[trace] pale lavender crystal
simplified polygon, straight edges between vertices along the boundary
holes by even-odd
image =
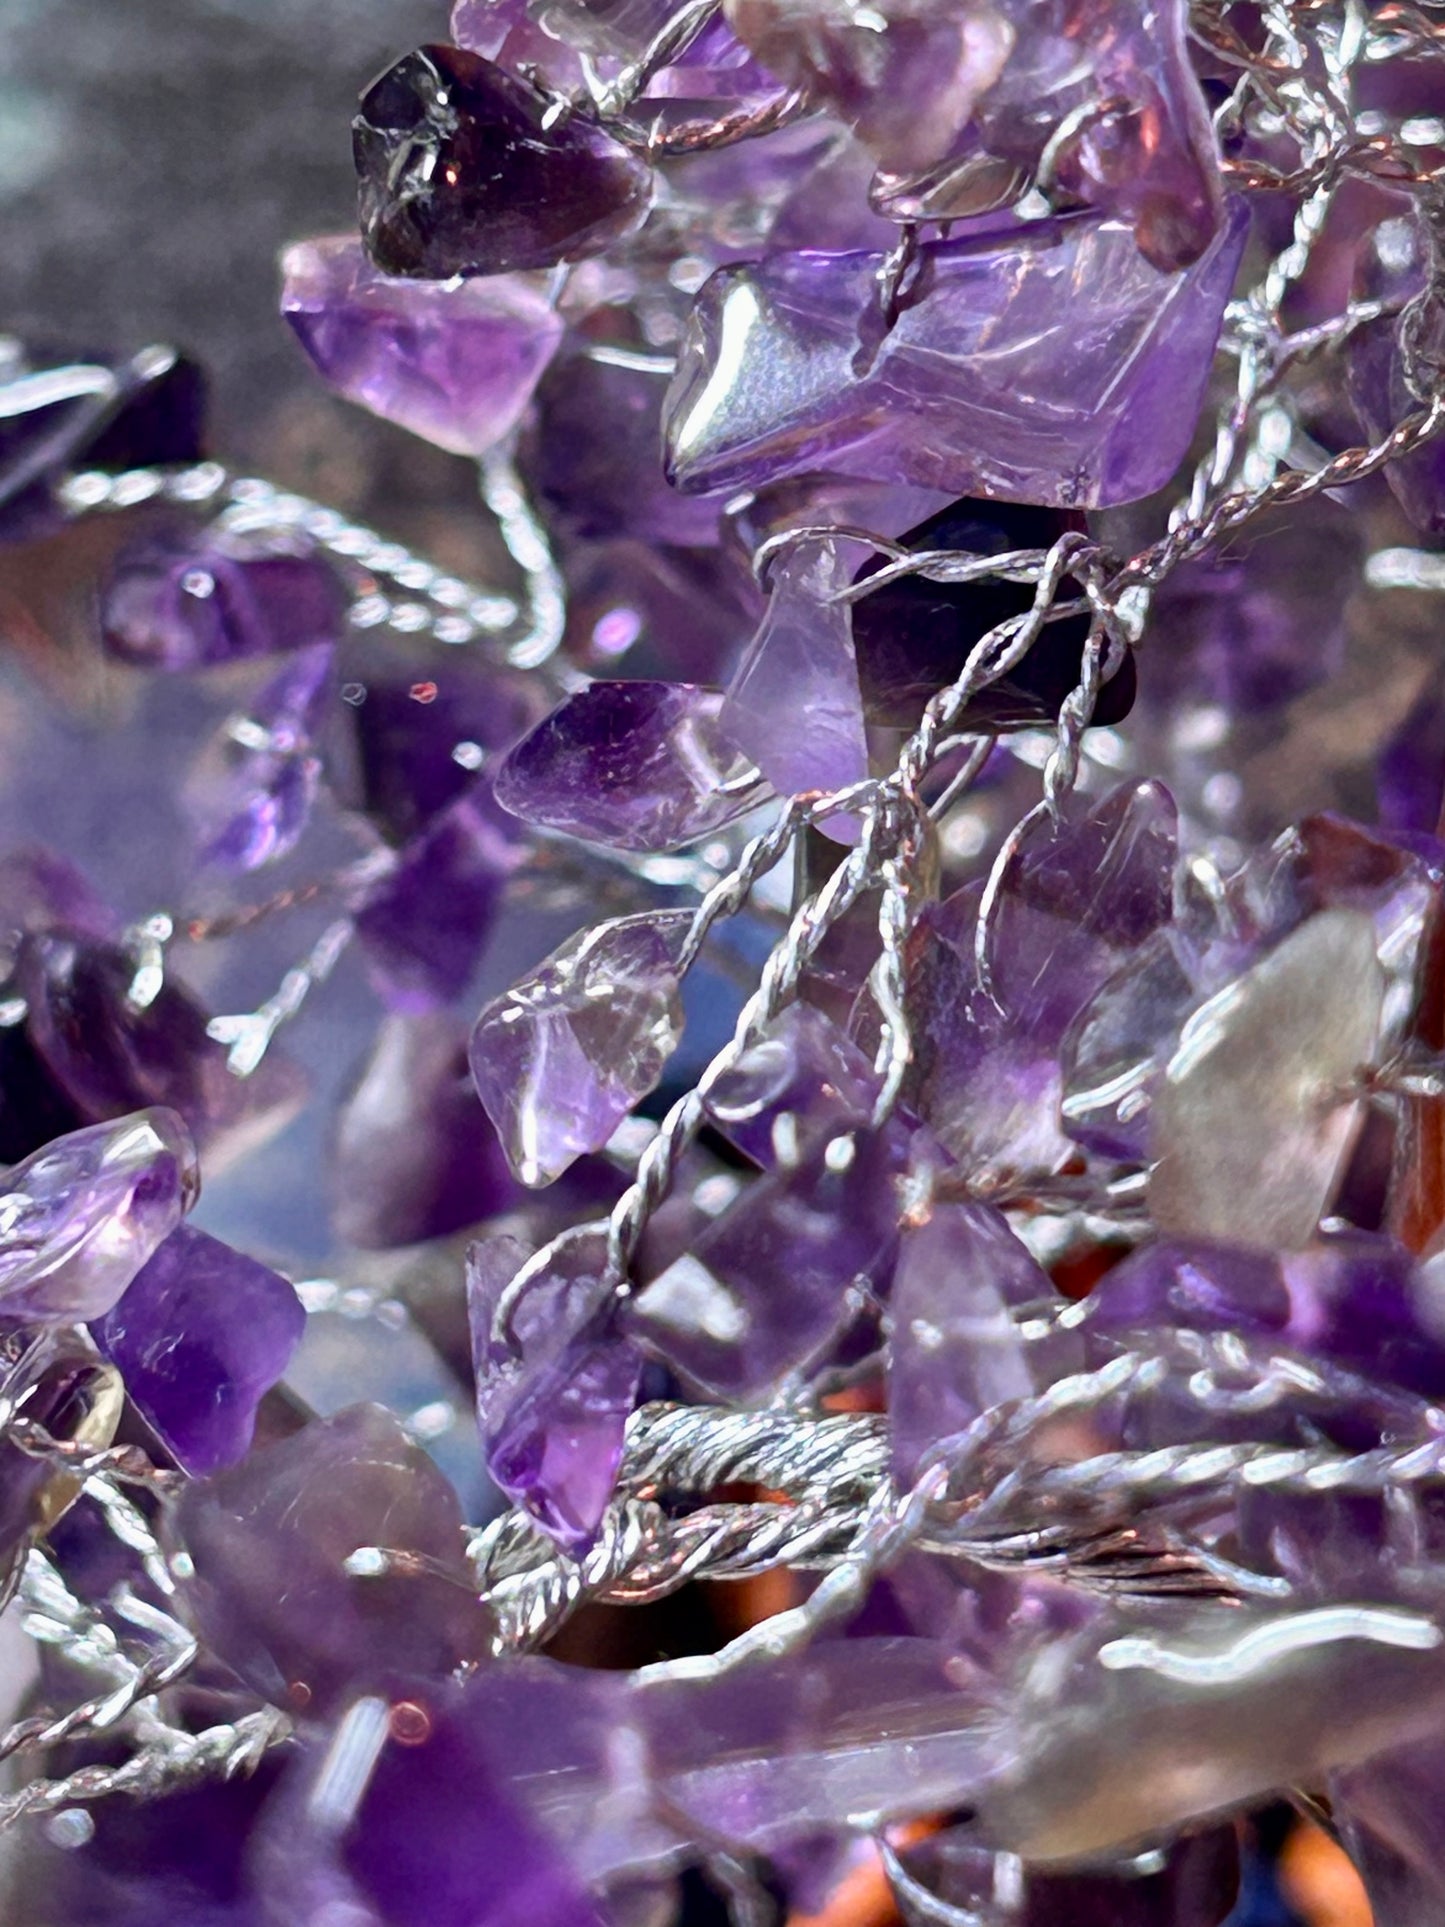
[[[783,1012],[725,1074],[711,1085],[707,1097],[708,1120],[740,1151],[765,1170],[794,1165],[842,1131],[870,1118],[881,1084],[869,1061],[856,1044],[817,1007],[796,1003]]]
[[[491,797],[490,778],[484,775],[428,824],[401,854],[394,868],[368,889],[356,915],[356,931],[378,992],[393,1010],[417,1012],[449,1002],[465,989],[489,929],[503,885],[523,856],[512,822],[497,809]]]
[[[313,744],[332,690],[333,645],[319,644],[302,651],[257,696],[247,713],[225,723],[187,776],[181,798],[195,826],[202,861],[246,872],[288,854],[304,834],[320,784],[321,762]]]
[[[569,1231],[534,1256],[515,1238],[501,1236],[470,1247],[467,1280],[479,1418],[489,1471],[499,1486],[570,1550],[584,1549],[595,1537],[615,1482],[627,1419],[636,1401],[642,1355],[618,1327],[616,1285],[608,1270],[606,1225]]]
[[[856,1128],[831,1135],[802,1158],[748,1184],[697,1236],[689,1252],[677,1258],[626,1304],[628,1327],[694,1383],[723,1398],[752,1401],[825,1359],[889,1282],[897,1245],[901,1178],[907,1166],[907,1139],[899,1131]]]
[[[1192,436],[1221,322],[1247,238],[1248,214],[1236,205],[1224,229],[1197,263],[1180,274],[1163,275],[1138,254],[1131,231],[1121,222],[1058,218],[1000,238],[926,245],[894,326],[885,331],[878,305],[881,256],[784,254],[715,274],[698,297],[664,415],[669,474],[684,489],[736,488],[820,468],[868,478],[1075,508],[1131,501],[1162,488],[1182,460]]]
[[[260,1398],[281,1378],[301,1336],[306,1317],[292,1284],[264,1265],[190,1225],[179,1225],[132,1279],[119,1302],[91,1326],[99,1347],[121,1370],[129,1397],[184,1472],[201,1475],[242,1458],[250,1445]]]
[[[608,921],[581,932],[481,1012],[471,1036],[470,1059],[476,1086],[516,1175],[528,1186],[547,1184],[583,1154],[601,1149],[633,1105],[655,1087],[683,1028],[678,957],[692,918],[686,911],[658,911]]]
[[[911,1212],[902,1231],[890,1302],[889,1408],[894,1476],[906,1488],[941,1443],[965,1431],[984,1411],[1039,1390],[1037,1361],[1031,1358],[1015,1316],[1026,1307],[1046,1308],[1056,1295],[1048,1279],[996,1209],[975,1203],[934,1203],[925,1216]]]
[[[241,1463],[184,1485],[173,1498],[164,1524],[183,1606],[211,1651],[272,1702],[317,1711],[394,1672],[438,1678],[487,1656],[491,1618],[476,1598],[463,1554],[461,1505],[447,1479],[381,1406],[362,1404],[314,1421],[281,1442],[252,1451]]]
[[[851,125],[882,166],[906,171],[927,167],[948,154],[961,135],[981,94],[1000,77],[1014,37],[1002,9],[986,0],[891,0],[865,11],[845,0],[725,0],[725,15],[741,39],[776,74]]]
[[[1185,1026],[1151,1106],[1150,1210],[1158,1229],[1173,1236],[1198,1236],[1281,1249],[1298,1249],[1312,1236],[1357,1126],[1359,1106],[1351,1088],[1376,1051],[1385,990],[1371,921],[1362,911],[1331,908],[1308,920],[1254,967],[1194,1012]]]
[[[780,795],[838,791],[865,779],[868,769],[867,744],[849,608],[829,598],[847,585],[851,571],[839,544],[831,542],[803,543],[776,564],[768,610],[730,685],[720,718],[721,728],[748,754]]]
[[[770,791],[722,729],[720,695],[688,683],[599,681],[571,696],[508,753],[494,775],[497,802],[524,821],[595,842],[640,852],[668,850],[710,834],[767,799]]]
[[[475,456],[496,444],[514,428],[562,338],[563,324],[540,283],[521,275],[493,275],[481,280],[428,282],[383,274],[370,264],[359,241],[347,235],[292,245],[282,255],[282,312],[324,380],[342,395],[452,453]]]
[[[1367,253],[1354,291],[1361,297],[1383,300],[1391,311],[1408,302],[1403,313],[1388,311],[1352,333],[1348,348],[1349,394],[1369,441],[1378,443],[1423,402],[1409,386],[1402,332],[1408,327],[1423,349],[1433,344],[1437,360],[1443,319],[1438,294],[1423,295],[1431,264],[1432,242],[1425,220],[1404,218],[1381,224],[1378,244]],[[1445,533],[1445,451],[1438,435],[1417,450],[1390,463],[1383,473],[1410,522],[1426,534]],[[1429,381],[1431,355],[1421,354],[1422,372]]]
[[[54,1141],[9,1170],[0,1182],[0,1305],[7,1317],[48,1324],[72,1324],[106,1313],[196,1200],[200,1183],[195,1147],[181,1118],[159,1107],[79,1130]]]
[[[466,1026],[449,1012],[429,1011],[410,1015],[394,1014],[383,1019],[361,1078],[339,1109],[332,1160],[333,1223],[340,1238],[356,1246],[385,1249],[445,1236],[498,1214],[521,1196],[507,1169],[494,1127],[479,1102],[468,1068]]]

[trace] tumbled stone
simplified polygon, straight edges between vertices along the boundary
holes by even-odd
[[[428,283],[377,272],[354,237],[332,236],[287,247],[282,258],[282,313],[325,382],[347,399],[453,453],[476,456],[498,443],[515,427],[563,336],[563,323],[540,286],[520,276],[493,275],[479,281]]]
[[[867,743],[849,608],[830,597],[847,584],[847,562],[835,541],[802,543],[774,567],[772,591],[763,623],[730,682],[719,725],[755,763],[780,795],[836,792],[862,781],[868,774]]]
[[[678,956],[692,919],[685,911],[657,911],[606,922],[580,932],[480,1013],[471,1036],[470,1059],[475,1083],[516,1176],[532,1187],[550,1182],[582,1154],[601,1149],[636,1102],[655,1087],[683,1029]]]
[[[317,1712],[376,1680],[400,1671],[437,1679],[486,1655],[491,1624],[474,1593],[463,1554],[461,1508],[449,1482],[391,1414],[377,1405],[355,1405],[249,1454],[242,1462],[181,1486],[169,1504],[164,1527],[184,1609],[211,1650],[271,1702]]]
[[[497,801],[523,821],[590,841],[641,852],[668,850],[713,833],[766,800],[770,792],[724,731],[720,714],[724,700],[715,692],[686,683],[599,681],[571,696],[506,755],[495,776]]]
[[[681,488],[703,491],[747,486],[820,467],[862,477],[1065,507],[1090,507],[1130,501],[1162,488],[1182,460],[1193,432],[1223,315],[1247,238],[1248,217],[1238,205],[1220,234],[1192,268],[1164,275],[1140,256],[1129,228],[1116,221],[1054,219],[1002,237],[927,244],[890,329],[878,309],[881,255],[780,254],[714,274],[695,304],[664,414],[669,475]]]
[[[642,1356],[619,1325],[616,1281],[608,1274],[606,1225],[570,1231],[533,1256],[515,1237],[499,1236],[470,1247],[467,1280],[479,1419],[489,1472],[503,1491],[524,1507],[563,1545],[577,1552],[592,1543],[613,1490],[628,1416],[636,1403]]]
[[[525,855],[510,819],[495,808],[488,777],[482,776],[425,827],[400,855],[395,866],[367,890],[356,915],[356,932],[377,990],[392,1009],[415,1012],[451,1001],[466,988],[491,924],[503,884]]]
[[[306,1317],[292,1284],[264,1265],[190,1225],[180,1225],[168,1236],[130,1282],[120,1300],[91,1326],[97,1344],[123,1373],[127,1394],[183,1471],[199,1476],[241,1459],[250,1447],[259,1400],[280,1380],[301,1337]]]
[[[1153,1221],[1167,1235],[1204,1237],[1281,1249],[1305,1245],[1318,1224],[1358,1121],[1357,1077],[1376,1051],[1384,989],[1371,920],[1359,911],[1332,908],[1312,917],[1255,966],[1193,1013],[1186,1024],[1152,1103],[1151,1130],[1154,1163],[1148,1188]]]
[[[1032,587],[993,578],[950,584],[911,574],[894,579],[852,604],[852,629],[865,708],[869,721],[913,728],[928,700],[960,675],[974,646],[990,629],[1032,607]],[[1056,720],[1064,700],[1079,684],[1089,617],[1079,616],[1048,624],[1022,661],[969,700],[957,722],[960,729],[998,730],[1035,727]],[[1031,506],[968,500],[956,503],[899,536],[901,547],[916,551],[958,551],[964,557],[1050,549],[1070,524],[1058,512]],[[1101,688],[1092,720],[1101,725],[1117,724],[1130,712],[1137,682],[1132,655],[1125,655]],[[887,565],[881,554],[865,565],[854,580],[861,584]]]
[[[353,127],[362,235],[369,253],[383,273],[445,280],[454,275],[488,275],[542,267],[600,252],[640,222],[648,207],[652,185],[647,165],[578,110],[569,111],[552,95],[474,53],[431,44],[399,60],[365,91]]]
[[[40,1323],[73,1324],[106,1313],[199,1196],[200,1178],[194,1145],[180,1117],[158,1107],[76,1131],[33,1153],[0,1179],[0,1304],[7,1316]]]
[[[109,652],[123,660],[159,670],[188,670],[277,653],[337,645],[346,632],[347,599],[341,582],[326,560],[295,535],[238,533],[219,528],[186,528],[147,538],[121,551],[100,596],[101,637]]]

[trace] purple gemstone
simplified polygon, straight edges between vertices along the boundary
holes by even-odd
[[[1445,810],[1445,697],[1430,676],[1404,719],[1380,752],[1375,773],[1379,820],[1385,830],[1437,835]]]
[[[724,681],[760,618],[761,604],[749,575],[723,550],[662,548],[631,540],[575,549],[566,560],[568,607],[566,647],[582,666],[609,677],[623,658],[631,676],[699,683]]]
[[[1420,318],[1407,308],[1403,314],[1388,312],[1353,332],[1348,346],[1349,395],[1370,442],[1382,441],[1404,417],[1423,406],[1409,388],[1400,331],[1408,322],[1416,326]],[[1364,297],[1384,300],[1391,309],[1420,296],[1425,284],[1430,241],[1421,222],[1409,218],[1381,224],[1390,230],[1388,260],[1380,248],[1365,259],[1355,292]],[[1445,446],[1438,435],[1415,452],[1391,462],[1383,473],[1409,520],[1424,534],[1445,534]],[[1426,311],[1424,333],[1440,331],[1439,303],[1435,299]]]
[[[728,1072],[711,1086],[706,1103],[710,1122],[732,1145],[764,1170],[792,1167],[847,1127],[869,1120],[881,1085],[866,1056],[820,1009],[797,1003],[784,1011]]]
[[[199,1194],[200,1179],[194,1144],[180,1117],[158,1107],[76,1131],[35,1152],[0,1179],[0,1303],[7,1317],[45,1323],[72,1324],[106,1313],[163,1241],[169,1237]]]
[[[239,534],[216,528],[185,528],[141,541],[122,551],[101,594],[101,637],[110,653],[126,661],[162,670],[187,670],[282,652],[336,645],[346,630],[346,596],[331,566],[295,536]]]
[[[1070,507],[1128,502],[1161,489],[1183,458],[1196,421],[1222,318],[1248,235],[1248,215],[1237,206],[1224,230],[1193,268],[1163,275],[1140,256],[1130,230],[1118,222],[1057,218],[1005,237],[926,245],[894,326],[885,331],[877,300],[882,256],[783,254],[714,274],[697,299],[665,410],[669,474],[681,487],[701,491],[748,486],[821,467],[879,480]]]
[[[914,728],[929,698],[960,675],[974,646],[990,628],[1032,607],[1032,588],[995,579],[949,584],[905,574],[852,605],[852,630],[865,709],[870,722]],[[996,730],[1033,727],[1054,722],[1066,697],[1079,685],[1087,616],[1048,624],[1023,661],[971,699],[958,720],[960,729]],[[965,500],[949,507],[899,537],[902,547],[917,551],[956,551],[983,556],[1018,550],[1048,550],[1071,524],[1057,510]],[[1100,725],[1118,724],[1129,712],[1137,684],[1132,656],[1126,656],[1100,692],[1093,719]],[[862,568],[855,580],[862,583],[886,565],[881,555]]]
[[[559,529],[574,539],[604,541],[633,536],[646,542],[691,546],[716,545],[720,534],[719,505],[682,495],[668,485],[661,466],[661,415],[672,359],[635,353],[610,360],[611,344],[601,340],[557,359],[540,382],[531,422],[520,450],[523,474]]]
[[[272,1703],[319,1710],[373,1680],[401,1670],[436,1679],[487,1655],[490,1618],[475,1596],[463,1552],[461,1511],[453,1487],[389,1412],[376,1405],[356,1405],[250,1454],[239,1464],[186,1484],[173,1497],[165,1524],[183,1604],[206,1645]]]
[[[9,336],[0,347],[0,540],[27,539],[49,532],[63,520],[49,492],[69,472],[82,469],[116,470],[193,461],[203,455],[204,380],[198,367],[169,347],[148,347],[127,361],[57,362],[41,354],[29,355]]]
[[[360,1082],[339,1110],[333,1155],[333,1221],[338,1235],[347,1243],[369,1249],[386,1249],[440,1238],[491,1217],[513,1204],[518,1197],[493,1127],[477,1097],[468,1066],[466,1027],[448,1013],[434,1011],[412,1016],[391,1015],[383,1020]]]
[[[594,1539],[614,1487],[628,1417],[635,1403],[641,1372],[641,1354],[617,1326],[617,1289],[608,1274],[606,1226],[569,1231],[534,1256],[514,1237],[497,1237],[470,1247],[467,1280],[479,1419],[489,1472],[500,1487],[569,1550],[582,1551]]]
[[[726,17],[742,41],[787,85],[801,88],[853,128],[884,167],[909,171],[930,166],[949,153],[965,128],[978,99],[1000,76],[1014,39],[1012,28],[996,6],[941,6],[937,0],[889,0],[865,14],[835,0],[726,0]]]
[[[118,1373],[100,1357],[81,1329],[64,1326],[22,1334],[12,1327],[4,1340],[4,1363],[0,1367],[0,1393],[19,1421],[37,1425],[58,1442],[76,1442],[98,1452],[111,1444],[123,1411],[125,1394]],[[27,1451],[7,1437],[0,1445],[0,1584],[10,1579],[15,1558],[34,1533],[51,1531],[81,1492],[85,1479]]]
[[[1441,1800],[1445,1790],[1445,1757],[1438,1739],[1427,1737],[1407,1746],[1398,1747],[1335,1775],[1330,1782],[1331,1807],[1346,1844],[1364,1882],[1376,1922],[1425,1922],[1437,1917],[1445,1906],[1445,1867],[1441,1854]]]
[[[603,681],[572,695],[506,756],[495,777],[497,802],[524,821],[591,841],[635,851],[664,851],[707,836],[766,800],[770,793],[721,729],[721,696],[691,684]]]
[[[241,1459],[250,1447],[259,1400],[279,1381],[301,1336],[306,1316],[291,1284],[274,1271],[192,1226],[182,1224],[170,1234],[131,1281],[119,1302],[91,1326],[99,1347],[121,1370],[129,1397],[184,1471],[199,1476]]]
[[[568,113],[557,98],[475,54],[431,44],[407,55],[378,78],[363,95],[353,127],[354,156],[360,181],[360,222],[368,253],[383,272],[436,279],[547,267],[601,251],[642,221],[651,197],[651,176],[647,165],[578,110]]]
[[[1362,911],[1331,908],[1310,919],[1247,972],[1195,1012],[1186,1024],[1151,1105],[1150,1212],[1158,1228],[1167,1235],[1208,1238],[1286,1250],[1300,1249],[1313,1236],[1357,1127],[1360,1109],[1354,1086],[1376,1051],[1385,991],[1372,924]]]
[[[540,287],[519,276],[494,276],[475,282],[433,284],[382,274],[371,266],[360,243],[347,235],[293,245],[283,253],[282,312],[326,383],[345,397],[456,455],[480,455],[514,429],[563,334],[563,323]]]
[[[849,580],[846,559],[837,542],[809,542],[796,547],[774,570],[774,584],[764,620],[730,684],[720,718],[721,728],[745,751],[780,795],[838,791],[863,780],[868,772],[867,741],[848,606],[830,599]],[[807,728],[798,728],[799,714],[807,717]]]
[[[837,1132],[798,1160],[746,1185],[698,1235],[689,1252],[674,1261],[626,1304],[628,1328],[697,1386],[728,1400],[754,1401],[777,1388],[789,1377],[822,1363],[889,1282],[898,1239],[899,1181],[906,1164],[907,1140],[897,1129]]]
[[[129,995],[137,973],[134,959],[121,947],[54,936],[25,938],[18,956],[14,981],[27,1006],[26,1035],[50,1078],[88,1122],[115,1117],[157,1104],[177,1111],[205,1153],[210,1173],[241,1150],[265,1140],[289,1120],[304,1098],[306,1083],[297,1068],[272,1055],[246,1080],[230,1071],[225,1047],[208,1036],[208,1013],[176,982],[167,979],[152,1000],[138,1006]]]
[[[40,844],[16,848],[0,857],[0,932],[20,934],[57,929],[104,940],[115,937],[120,921],[91,883],[87,875],[66,858]]]
[[[686,911],[657,911],[611,921],[580,932],[480,1013],[471,1036],[470,1058],[474,1080],[515,1174],[529,1187],[549,1183],[581,1155],[601,1149],[636,1102],[656,1086],[683,1029],[678,956],[692,919]]]
[[[320,643],[299,652],[241,714],[224,723],[186,778],[181,797],[194,825],[202,862],[247,872],[288,854],[305,832],[320,785],[321,763],[312,744],[332,694],[333,645]]]
[[[921,1221],[911,1212],[902,1231],[890,1302],[889,1407],[894,1473],[904,1489],[914,1480],[941,1442],[965,1431],[984,1411],[1038,1391],[1038,1364],[1030,1356],[1014,1315],[1025,1306],[1047,1306],[1057,1297],[1048,1279],[998,1211],[984,1204],[935,1204]]]
[[[466,988],[489,930],[504,881],[521,859],[522,851],[512,823],[493,803],[489,779],[484,776],[432,821],[401,854],[395,867],[368,890],[356,918],[356,929],[378,992],[392,1009],[415,1012],[449,1002]]]

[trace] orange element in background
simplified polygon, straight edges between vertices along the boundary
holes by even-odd
[[[1358,1874],[1344,1851],[1318,1827],[1301,1823],[1290,1836],[1281,1855],[1279,1865],[1280,1884],[1286,1898],[1311,1927],[1373,1927],[1372,1910]]]

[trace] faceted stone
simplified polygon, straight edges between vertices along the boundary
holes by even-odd
[[[169,1110],[152,1109],[71,1133],[31,1155],[0,1179],[0,1304],[8,1317],[50,1324],[73,1324],[106,1313],[198,1197],[200,1181],[195,1147],[181,1119]]]
[[[360,792],[354,801],[398,844],[409,843],[427,823],[472,786],[474,773],[491,753],[506,749],[539,720],[547,703],[537,677],[501,669],[451,648],[433,674],[431,661],[381,662],[371,669],[353,713],[360,764]]]
[[[461,1509],[450,1483],[389,1412],[376,1405],[355,1405],[249,1454],[241,1463],[181,1486],[169,1503],[164,1524],[183,1606],[204,1643],[256,1691],[274,1703],[318,1712],[378,1678],[405,1671],[436,1679],[486,1656],[490,1618],[475,1596],[463,1553]]]
[[[449,1002],[465,990],[488,933],[504,882],[525,855],[513,823],[495,807],[489,778],[485,775],[432,820],[400,855],[395,867],[368,889],[356,916],[356,929],[374,985],[391,1009],[415,1012]]]
[[[303,1768],[303,1788],[261,1838],[260,1883],[273,1908],[267,1919],[391,1927],[603,1927],[603,1921],[560,1845],[543,1830],[513,1784],[514,1744],[539,1724],[566,1740],[576,1740],[575,1704],[583,1699],[583,1685],[571,1678],[575,1699],[550,1690],[546,1661],[515,1659],[459,1685],[426,1685],[399,1677],[381,1694],[356,1700]]]
[[[764,1170],[793,1167],[843,1130],[870,1120],[881,1084],[865,1054],[835,1023],[811,1004],[793,1004],[774,1020],[767,1030],[708,1091],[708,1120],[732,1145]]]
[[[1203,1237],[1288,1250],[1303,1246],[1313,1234],[1357,1125],[1358,1101],[1350,1096],[1357,1074],[1372,1061],[1380,1026],[1384,987],[1370,919],[1358,911],[1331,908],[1308,920],[1264,959],[1190,1016],[1153,1102],[1149,1207],[1156,1226],[1167,1235]]]
[[[627,1327],[692,1383],[727,1401],[758,1401],[796,1374],[822,1363],[892,1277],[902,1203],[898,1184],[906,1166],[907,1144],[896,1131],[855,1128],[834,1134],[792,1164],[783,1165],[749,1185],[697,1235],[690,1252],[678,1258],[626,1303]]]
[[[627,1420],[636,1402],[642,1357],[618,1326],[616,1282],[608,1275],[606,1225],[570,1230],[535,1255],[506,1235],[472,1245],[467,1258],[467,1286],[480,1424],[489,1472],[503,1491],[529,1511],[564,1547],[580,1553],[594,1540],[615,1483]]]
[[[1038,1041],[1056,1045],[1091,991],[1126,957],[1171,920],[1178,847],[1178,815],[1170,792],[1153,779],[1121,785],[1092,806],[1076,796],[1066,805],[1057,828],[1044,807],[1034,812],[1000,874],[982,938],[983,987],[996,1004]]]
[[[186,777],[181,799],[194,825],[201,861],[248,872],[290,853],[306,830],[320,785],[321,761],[312,746],[333,695],[334,646],[323,642],[299,651],[241,714],[224,723]]]
[[[476,54],[432,44],[404,57],[377,79],[363,95],[353,129],[362,235],[371,258],[385,273],[438,279],[547,267],[601,251],[642,221],[651,196],[650,169],[579,110],[568,113],[554,97]]]
[[[1393,1239],[1358,1233],[1331,1235],[1303,1251],[1278,1254],[1234,1245],[1175,1240],[1144,1246],[1109,1271],[1070,1319],[1076,1319],[1087,1336],[1171,1327],[1206,1332],[1233,1332],[1270,1338],[1315,1360],[1324,1359],[1431,1400],[1445,1395],[1445,1362],[1439,1284]]]
[[[892,580],[852,605],[852,629],[865,708],[870,722],[915,727],[929,698],[959,677],[974,646],[990,628],[1031,608],[1033,588],[992,578],[959,583],[934,582],[914,573]],[[1049,624],[1021,662],[970,700],[958,721],[961,729],[993,730],[1034,727],[1054,722],[1066,697],[1078,686],[1089,620],[1082,616]],[[1054,510],[1000,503],[962,500],[901,535],[901,547],[916,551],[952,551],[981,556],[1050,548],[1070,524]],[[1127,654],[1099,693],[1093,720],[1103,726],[1121,722],[1132,706],[1137,680],[1132,656]],[[887,565],[881,554],[866,564],[854,579],[861,584]]]
[[[654,545],[713,546],[720,540],[720,506],[684,495],[668,485],[661,466],[661,414],[672,360],[602,339],[557,357],[540,382],[532,417],[520,444],[519,463],[533,493],[549,512],[549,522],[576,540],[605,541],[632,536]]]
[[[342,584],[330,565],[300,538],[290,534],[248,534],[213,528],[184,528],[147,538],[121,551],[100,596],[101,638],[110,653],[125,661],[161,670],[189,670],[242,659],[337,644],[346,632],[347,599]]]
[[[291,1283],[264,1265],[190,1225],[182,1224],[166,1238],[129,1284],[120,1300],[90,1327],[100,1350],[120,1368],[129,1397],[184,1472],[199,1476],[242,1459],[251,1443],[259,1401],[281,1378],[304,1328],[305,1314]]]
[[[339,394],[454,454],[476,456],[498,443],[515,427],[562,338],[564,324],[539,285],[520,276],[495,275],[479,281],[430,283],[382,274],[372,267],[357,239],[335,235],[287,247],[282,258],[282,312],[323,379]]]
[[[468,1068],[466,1026],[447,1012],[385,1016],[358,1084],[339,1109],[332,1157],[333,1223],[340,1239],[366,1249],[386,1249],[443,1237],[493,1216],[515,1204],[520,1195],[508,1171],[494,1127],[479,1101]]]
[[[636,1102],[655,1087],[683,1030],[678,956],[692,919],[686,911],[657,911],[609,921],[580,932],[480,1013],[470,1039],[470,1060],[475,1083],[515,1174],[528,1186],[544,1185],[559,1175],[580,1155],[601,1149]]]
[[[69,472],[84,469],[124,471],[139,466],[193,462],[203,454],[204,378],[196,365],[168,347],[149,347],[127,360],[64,361],[24,347],[11,336],[0,337],[0,540],[31,539],[59,525],[63,518],[50,492]]]
[[[985,2],[948,7],[937,0],[891,0],[866,12],[845,0],[726,0],[725,15],[743,42],[789,86],[805,88],[811,98],[851,126],[883,167],[904,170],[927,167],[949,152],[967,124],[979,97],[999,78],[1009,54],[1014,32],[998,7]]]
[[[1200,261],[1179,274],[1163,274],[1140,256],[1129,228],[1116,221],[1056,218],[1004,236],[925,245],[890,328],[879,310],[880,255],[781,254],[715,274],[697,298],[665,409],[668,474],[680,487],[698,491],[743,487],[820,467],[871,479],[1076,508],[1132,501],[1161,489],[1181,462],[1195,426],[1220,326],[1247,236],[1248,215],[1239,206]]]
[[[598,681],[571,696],[507,754],[495,777],[497,801],[523,821],[590,841],[641,852],[669,850],[707,836],[766,801],[771,793],[722,730],[720,695],[686,683]]]
[[[1038,1360],[1030,1356],[1015,1315],[1027,1307],[1046,1308],[1057,1298],[1052,1285],[1000,1213],[988,1205],[935,1203],[924,1216],[910,1212],[902,1230],[891,1298],[888,1378],[893,1470],[902,1489],[909,1487],[940,1443],[965,1431],[983,1412],[1038,1391]]]
[[[779,794],[796,795],[843,790],[868,776],[868,751],[849,607],[830,598],[847,584],[847,564],[835,541],[803,542],[777,564],[767,612],[730,685],[720,718],[721,727],[755,763]],[[807,717],[807,728],[798,728],[800,714]]]
[[[27,1007],[26,1038],[58,1089],[88,1123],[156,1105],[177,1111],[206,1155],[208,1172],[270,1136],[294,1114],[307,1089],[298,1068],[272,1055],[248,1078],[237,1077],[228,1067],[226,1047],[208,1036],[209,1013],[170,977],[147,1003],[137,1004],[129,995],[137,973],[134,958],[119,946],[59,936],[26,937],[18,954],[14,982]]]

